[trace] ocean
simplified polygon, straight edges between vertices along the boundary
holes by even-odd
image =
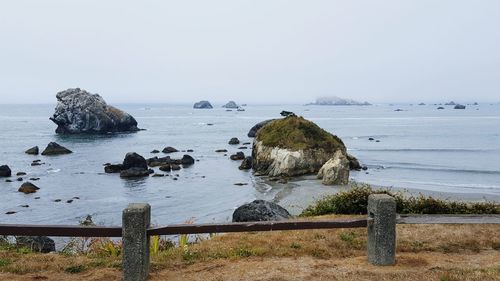
[[[240,163],[229,159],[231,153],[242,151],[247,155],[251,155],[251,145],[241,150],[228,144],[229,138],[238,137],[242,143],[252,141],[247,135],[249,129],[255,124],[266,119],[277,118],[282,110],[292,111],[314,122],[343,140],[349,151],[368,167],[367,171],[351,172],[351,180],[395,189],[447,198],[478,201],[500,201],[500,104],[482,104],[457,111],[447,105],[445,110],[437,110],[435,105],[312,106],[296,105],[248,105],[245,112],[227,111],[218,105],[213,110],[196,110],[190,105],[136,105],[126,104],[115,105],[133,115],[144,130],[136,133],[99,136],[62,136],[54,133],[56,126],[48,119],[53,113],[55,104],[49,105],[0,105],[0,165],[8,164],[14,173],[27,172],[22,180],[38,176],[40,181],[32,182],[41,188],[37,193],[28,195],[16,191],[22,182],[0,180],[0,223],[61,224],[76,224],[90,213],[97,224],[110,225],[121,225],[121,211],[131,202],[146,202],[152,205],[152,223],[158,225],[192,220],[197,223],[230,221],[232,213],[236,207],[258,198],[274,201],[297,215],[305,207],[323,196],[335,193],[347,187],[324,186],[312,176],[297,178],[286,184],[271,182],[238,169]],[[122,179],[116,174],[104,174],[103,163],[121,163],[127,152],[136,152],[147,158],[154,156],[150,152],[154,149],[162,150],[166,145],[182,150],[193,149],[192,153],[179,152],[171,156],[180,158],[185,153],[199,160],[192,166],[163,177],[128,180]],[[52,140],[72,150],[72,154],[52,157],[26,155],[24,151],[36,145],[42,150]],[[39,158],[45,165],[32,167],[30,162]],[[229,149],[228,155],[216,153],[217,149]],[[78,197],[71,204],[65,201]],[[235,183],[247,184],[238,187]],[[396,112],[397,107],[405,111]]]

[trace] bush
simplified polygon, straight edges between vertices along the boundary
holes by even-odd
[[[393,192],[387,189],[375,190],[368,185],[364,184],[353,183],[350,190],[340,192],[334,195],[328,196],[318,201],[304,210],[300,216],[315,216],[331,214],[367,214],[368,196],[372,194],[387,194],[395,198],[397,206],[397,212],[401,214],[500,214],[500,205],[491,202],[477,203],[468,203],[437,199],[432,197],[427,197],[421,194],[417,197],[411,196],[407,197],[401,192]]]

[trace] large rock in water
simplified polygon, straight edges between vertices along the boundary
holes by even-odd
[[[233,101],[229,101],[227,104],[223,105],[223,108],[228,108],[237,109],[239,106]]]
[[[211,109],[214,107],[209,103],[211,102],[207,101],[203,100],[205,101],[201,101],[194,104],[193,108],[196,109]]]
[[[335,153],[334,157],[324,164],[319,171],[317,175],[317,179],[322,179],[322,183],[325,185],[347,185],[349,178],[349,168],[350,164],[348,159],[344,153],[340,150]]]
[[[1,165],[0,168],[0,177],[10,177],[11,175],[11,168],[10,170],[9,166],[5,165]]]
[[[132,168],[137,168],[145,170],[148,170],[148,165],[146,159],[140,155],[134,152],[131,152],[126,154],[125,158],[122,165],[122,170],[126,170]]]
[[[55,155],[68,154],[72,153],[72,151],[54,142],[50,142],[45,149],[41,154],[45,156],[51,155]]]
[[[247,136],[252,138],[256,137],[257,132],[263,127],[269,123],[277,119],[269,119],[271,120],[266,120],[258,123],[251,128],[247,135]]]
[[[341,139],[325,131],[315,124],[301,117],[294,116],[290,116],[283,119],[279,119],[269,123],[259,130],[255,139],[252,152],[253,160],[253,168],[259,174],[273,176],[297,176],[307,174],[316,174],[323,165],[329,160],[334,157],[335,152],[339,151],[346,156],[346,149]]]
[[[232,221],[235,222],[244,222],[267,221],[276,221],[285,220],[291,218],[290,214],[287,210],[275,203],[262,200],[256,200],[250,203],[246,204],[239,207],[234,211]]]
[[[64,134],[95,133],[133,132],[138,131],[137,122],[132,116],[114,107],[107,104],[102,97],[97,94],[93,94],[78,88],[70,89],[57,93],[56,97],[58,101],[54,115],[49,119],[58,125],[55,133]]]

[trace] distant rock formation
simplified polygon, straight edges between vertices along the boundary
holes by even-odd
[[[370,103],[366,102],[361,102],[349,99],[345,99],[334,96],[330,97],[320,97],[316,99],[316,102],[310,104],[313,105],[329,105],[344,106],[349,105],[366,106],[371,105]]]
[[[453,101],[450,102],[444,104],[446,105],[453,106],[457,104]]]
[[[198,102],[194,104],[193,108],[196,109],[212,109],[213,107],[209,101],[204,100],[199,102]]]
[[[455,105],[454,109],[466,109],[466,106],[464,105],[459,104]]]
[[[229,102],[221,107],[225,108],[236,109],[240,107],[233,101],[229,101]]]
[[[96,134],[120,132],[133,132],[138,131],[137,122],[132,116],[112,106],[108,105],[100,95],[96,94],[92,94],[79,88],[70,89],[57,93],[56,97],[58,101],[54,115],[49,119],[58,125],[55,133],[64,134],[78,134],[85,133]]]

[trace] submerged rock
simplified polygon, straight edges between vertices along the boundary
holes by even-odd
[[[26,154],[34,155],[38,155],[39,153],[39,148],[40,147],[36,146],[34,147],[33,147],[25,151]]]
[[[30,249],[31,251],[36,252],[47,253],[54,252],[56,251],[55,244],[54,240],[51,239],[45,236],[23,236],[21,237],[16,237],[16,246],[19,247],[25,247]]]
[[[49,119],[58,125],[55,133],[64,134],[73,134],[88,133],[95,134],[121,132],[133,132],[138,131],[137,122],[131,115],[121,110],[107,104],[101,96],[97,94],[93,94],[78,88],[70,89],[57,93],[56,97],[58,101],[54,115]]]
[[[286,118],[277,120],[263,127],[257,134],[253,147],[253,167],[256,172],[261,175],[266,175],[274,177],[279,176],[284,176],[286,177],[317,173],[322,166],[329,160],[334,157],[335,152],[340,151],[345,155],[346,149],[341,139],[325,131],[315,124],[301,117],[290,116]]]
[[[12,175],[11,168],[10,170],[9,166],[5,165],[1,165],[0,168],[0,177],[9,177]]]
[[[41,154],[46,156],[49,155],[57,155],[68,154],[72,153],[72,151],[54,142],[50,142],[45,149]]]
[[[211,102],[207,101],[203,100],[205,101],[201,101],[194,104],[193,108],[198,109],[211,109],[214,107],[209,103]]]
[[[322,179],[322,183],[325,185],[347,185],[349,178],[349,161],[345,155],[341,151],[337,151],[332,159],[325,163],[319,171],[317,175],[317,179]]]
[[[169,146],[170,147],[166,147],[161,151],[164,153],[173,153],[178,152],[178,150],[174,148]]]
[[[20,192],[27,194],[29,194],[37,192],[40,188],[36,186],[30,182],[26,182],[21,185],[21,187],[17,190]]]
[[[123,165],[121,164],[109,164],[111,165],[106,165],[104,168],[105,173],[120,173],[123,168]]]
[[[287,210],[275,203],[263,200],[256,200],[252,202],[241,206],[234,211],[232,219],[233,222],[243,222],[266,221],[278,221],[285,220],[291,218],[290,214]]]

